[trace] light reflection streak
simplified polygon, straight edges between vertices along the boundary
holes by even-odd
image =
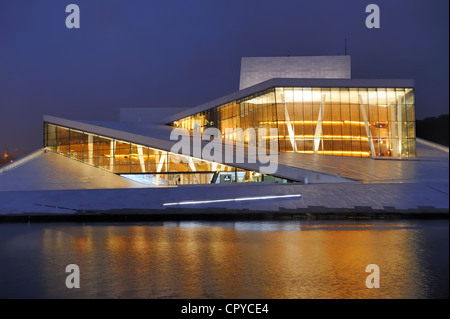
[[[47,229],[42,233],[42,280],[53,283],[55,273],[61,273],[61,266],[70,263],[78,264],[82,272],[82,283],[84,290],[79,292],[84,297],[111,298],[121,297],[134,298],[345,298],[421,298],[427,295],[426,284],[422,276],[417,276],[423,269],[420,257],[421,231],[407,222],[401,223],[351,222],[345,223],[293,222],[266,222],[256,223],[246,222],[214,223],[201,227],[202,223],[186,223],[172,222],[164,226],[134,225],[93,226],[81,228],[70,227]],[[382,276],[380,290],[367,289],[364,284],[366,276],[365,267],[372,263],[379,265]],[[47,287],[48,296],[70,296],[70,291],[55,284]]]

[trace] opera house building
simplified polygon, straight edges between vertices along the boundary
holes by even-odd
[[[253,212],[303,214],[345,212],[349,214],[399,214],[448,213],[448,148],[416,137],[415,126],[415,94],[414,81],[410,79],[357,79],[351,77],[351,56],[278,57],[244,57],[241,61],[239,90],[197,106],[176,106],[172,108],[122,108],[118,122],[76,120],[47,115],[43,117],[43,148],[0,168],[0,215],[113,213],[122,214],[168,214],[175,212],[228,212],[236,214]]]

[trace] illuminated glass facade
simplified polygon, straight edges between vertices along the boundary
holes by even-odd
[[[172,122],[171,125],[193,130],[195,126],[200,126],[202,130],[208,127],[217,127],[223,134],[226,128],[254,128],[257,132],[258,128],[278,128],[278,136],[266,136],[267,143],[263,147],[268,147],[270,138],[278,138],[279,151],[331,155],[365,157],[389,157],[398,158],[415,156],[415,110],[414,92],[413,88],[397,88],[293,87],[275,87],[244,98],[239,99]]]
[[[113,138],[49,123],[44,123],[45,146],[52,151],[96,167],[151,185],[172,185],[241,182],[254,182],[268,180],[276,180],[287,183],[287,180],[225,165],[169,152]]]

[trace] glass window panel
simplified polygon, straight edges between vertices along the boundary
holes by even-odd
[[[396,88],[397,106],[397,112],[398,112],[397,116],[397,120],[402,122],[406,122],[407,120],[406,114],[405,97],[405,93],[404,89],[400,88]]]
[[[414,90],[410,88],[406,88],[405,91],[405,103],[408,104],[415,104],[415,101]]]
[[[328,137],[323,137],[319,147],[318,153],[321,154],[325,154],[332,155],[332,139],[331,139]]]
[[[408,143],[408,139],[404,138],[402,138],[401,143],[401,156],[404,157],[408,157],[409,155]]]
[[[400,104],[396,107],[398,107],[398,112],[399,110],[400,114],[398,114],[399,118],[398,120],[402,122],[406,122],[407,121],[407,117],[406,106],[405,104]]]
[[[246,104],[246,112],[248,113],[253,112],[254,100],[252,99],[250,99],[245,102]]]
[[[294,127],[295,120],[294,115],[294,90],[291,88],[285,88],[284,94],[285,100],[285,106],[284,113],[287,109],[287,114],[285,112],[286,123],[286,129],[287,137],[286,142],[289,141],[286,146],[288,151],[289,150],[293,150],[293,147],[291,139],[289,135],[288,125],[293,130],[294,134],[295,135],[299,135],[295,132]],[[290,123],[286,120],[289,119]]]
[[[397,105],[396,103],[392,103],[391,105],[390,103],[387,109],[388,119],[388,121],[393,123],[396,122],[397,122]]]
[[[292,88],[284,88],[284,95],[285,103],[293,103],[294,101],[294,89]]]
[[[233,116],[235,117],[239,115],[240,108],[238,103],[234,102],[233,102],[232,106],[233,110]]]
[[[358,143],[362,132],[360,128],[364,129],[364,122],[361,116],[360,115],[360,109],[358,90],[356,89],[350,89],[350,116],[351,134],[353,138],[354,139],[358,140]],[[354,146],[357,144],[352,143],[352,151],[354,151]],[[356,151],[360,151],[360,147],[359,145]]]
[[[156,172],[158,163],[156,160],[156,157],[158,153],[158,151],[152,148],[149,148],[148,151],[148,160],[147,169],[146,167],[147,172]]]
[[[285,151],[285,141],[284,137],[287,133],[286,132],[286,128],[284,112],[284,106],[283,104],[284,100],[284,96],[283,92],[281,88],[276,88],[276,109],[277,123],[279,139],[278,145],[279,144],[280,151]]]
[[[67,156],[71,155],[70,154],[70,147],[69,143],[70,143],[69,129],[62,127],[58,126],[57,129],[57,152],[58,152]]]
[[[386,104],[391,105],[396,103],[396,94],[395,89],[391,88],[387,88],[389,89],[386,89],[386,94],[387,92],[386,99]]]
[[[160,172],[164,172],[168,171],[168,166],[167,164],[168,156],[167,152],[156,150],[154,150],[155,160],[155,171],[159,173]]]
[[[341,100],[340,99],[340,89],[338,88],[332,88],[331,91],[331,96],[330,100],[333,105],[340,105]]]
[[[311,93],[312,91],[311,101],[314,103],[320,103],[322,99],[322,92],[321,88],[312,88]]]
[[[327,121],[327,122],[331,121],[332,117],[332,109],[331,94],[331,90],[328,88],[324,88],[323,90],[322,88],[321,104],[322,106],[322,102],[324,107],[323,109],[323,121]],[[331,126],[327,125],[327,129],[331,130]]]
[[[378,88],[377,91],[377,100],[378,100],[377,104],[380,106],[384,106],[386,107],[388,105],[387,100],[387,93],[386,89],[382,88]]]
[[[344,153],[344,155],[352,156],[361,156],[360,151],[361,153],[361,140],[357,138],[353,138],[352,141],[352,146],[351,153]]]
[[[179,155],[177,154],[169,153],[169,165],[168,170],[172,172],[186,172],[190,171],[189,166],[194,164],[189,164],[189,158],[186,156]],[[156,168],[153,170],[156,171]]]
[[[303,88],[303,97],[304,121],[303,125],[304,145],[304,151],[313,151],[313,138],[315,131],[315,126],[314,122],[318,118],[314,118],[313,109],[313,94],[311,88]]]
[[[379,105],[381,106],[378,106],[378,117],[379,115],[378,121],[381,122],[387,122],[388,120],[388,107]]]
[[[148,168],[149,166],[149,148],[147,147],[143,147],[142,150],[144,161],[144,170],[145,172],[149,172]]]
[[[378,141],[379,155],[379,156],[384,157],[386,157],[391,156],[390,151],[389,141],[385,138],[383,138]]]
[[[312,133],[313,135],[316,129],[317,123],[319,117],[320,109],[322,101],[321,89],[319,88],[313,88],[312,91],[312,118],[313,124],[312,129],[313,131]]]
[[[56,126],[52,124],[46,123],[45,128],[46,126],[46,141],[45,146],[50,147],[50,148],[52,151],[56,151],[57,150],[56,145],[57,147],[57,128]]]
[[[379,108],[377,104],[377,93],[375,89],[370,89],[368,90],[369,98],[369,104],[368,108],[369,112],[368,115],[368,119],[372,124],[373,125],[377,125],[379,121],[379,113],[378,115]]]
[[[145,171],[144,160],[144,156],[139,153],[143,153],[142,148],[142,146],[134,144],[131,144],[130,163],[131,166],[130,169],[132,173],[144,173]],[[144,170],[142,169],[143,167],[144,165]]]
[[[302,103],[303,101],[303,92],[302,88],[294,88],[294,93],[293,98],[295,103]]]
[[[410,104],[407,104],[406,107],[406,120],[409,121],[415,121],[415,114],[414,105]]]
[[[343,147],[343,141],[345,141],[349,140],[350,136],[350,134],[343,134],[343,122],[341,118],[341,107],[340,105],[338,106],[334,106],[333,109],[333,114],[332,121],[330,125],[332,127],[333,143],[333,150],[335,150],[342,151]],[[348,110],[348,107],[345,108]]]
[[[278,126],[278,133],[279,139],[278,143],[279,145],[280,151],[285,151],[285,137],[287,133],[286,132],[285,125],[284,123],[280,123]]]
[[[83,160],[86,163],[91,165],[98,166],[98,138],[95,134],[85,133],[85,146]]]
[[[343,123],[341,117],[341,102],[340,89],[336,88],[331,88],[331,116],[330,123],[325,126],[331,127],[331,131],[332,141],[331,150],[334,152],[331,154],[341,156],[342,154],[344,137],[342,133],[342,129]]]
[[[130,164],[130,155],[131,147],[130,143],[119,141],[117,141],[114,156],[114,172],[119,173],[128,173],[131,171]]]
[[[396,99],[398,104],[406,104],[405,101],[405,89],[403,88],[396,88]]]
[[[351,129],[354,124],[351,123],[350,108],[349,98],[350,98],[348,89],[341,89],[341,105],[340,112],[341,110],[342,130],[342,135],[344,136],[348,136],[350,137],[352,133]],[[350,152],[352,147],[351,138],[347,138],[342,141],[343,152]]]
[[[293,148],[291,140],[287,131],[286,132],[286,133],[284,137],[285,151],[288,152],[293,152]]]
[[[378,139],[380,136],[379,129],[380,131],[380,126],[383,126],[377,121],[370,121],[369,126],[371,134],[373,139]]]
[[[255,109],[254,114],[255,119],[255,123],[254,127],[258,127],[261,123],[261,114],[263,111],[263,104],[258,104]]]
[[[104,137],[98,137],[98,166],[105,169],[112,171],[113,171],[114,161],[114,142],[112,139]]]
[[[377,89],[373,88],[369,88],[368,91],[368,104],[371,105],[378,105],[378,98]]]
[[[366,88],[359,88],[359,96],[360,100],[358,100],[358,102],[364,104],[366,107],[369,103],[368,96],[368,89]]]
[[[84,133],[80,131],[72,130],[70,130],[70,156],[78,160],[83,161],[84,146],[85,144],[84,137]]]
[[[285,89],[279,87],[275,88],[275,102],[278,103],[283,103],[284,101],[284,90]]]
[[[371,151],[368,139],[361,139],[361,150],[360,154],[358,154],[359,156],[364,157],[371,156],[372,154],[370,153]]]
[[[329,95],[327,95],[323,97],[327,100],[324,101],[323,115],[322,130],[322,134],[329,137],[333,134],[333,130],[332,115],[331,117],[332,110],[331,103],[329,103]]]
[[[332,147],[333,155],[337,155],[341,156],[342,155],[343,147],[344,140],[342,139],[333,139],[332,143]]]
[[[413,138],[417,137],[415,135],[415,122],[407,122],[407,137],[409,138]]]
[[[409,156],[413,156],[412,157],[416,156],[416,146],[415,139],[408,139],[408,146]]]
[[[208,162],[201,160],[197,161],[193,161],[193,168],[191,163],[191,165],[189,165],[189,170],[192,171],[198,172],[201,171],[211,171],[212,169],[211,164]],[[194,168],[196,169],[193,169]]]
[[[239,103],[240,107],[240,111],[239,113],[242,118],[245,114],[245,104],[242,100],[240,104]]]
[[[407,122],[401,122],[400,126],[401,128],[401,138],[404,139],[408,137],[408,135]]]
[[[295,123],[294,127],[295,127],[296,142],[297,150],[300,151],[305,151],[304,136],[304,119],[303,96],[303,90],[300,88],[294,88],[294,113]]]
[[[99,136],[97,135],[92,135],[92,143],[89,143],[89,134],[88,137],[88,143],[91,144],[88,146],[88,162],[95,166],[98,166],[99,162],[98,163],[99,145]],[[89,151],[89,147],[91,145],[92,147],[92,151],[93,152]]]
[[[388,138],[389,136],[389,127],[388,122],[380,122],[382,121],[378,122],[378,137],[381,138]],[[384,107],[383,109],[385,109]]]

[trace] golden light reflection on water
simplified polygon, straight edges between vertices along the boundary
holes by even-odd
[[[153,225],[120,225],[62,226],[45,229],[42,239],[43,249],[42,254],[43,276],[50,277],[71,262],[80,266],[82,287],[77,291],[68,290],[63,286],[49,284],[46,289],[49,296],[99,298],[266,298],[274,299],[285,298],[423,298],[427,296],[427,287],[423,274],[423,260],[420,247],[422,232],[418,229],[386,224],[381,225],[368,222],[352,224],[288,223],[264,230],[246,229],[235,223],[198,226],[189,224]],[[378,264],[381,275],[380,289],[368,289],[365,285],[367,274],[364,269],[370,264]],[[67,274],[62,273],[57,280],[62,280]]]

